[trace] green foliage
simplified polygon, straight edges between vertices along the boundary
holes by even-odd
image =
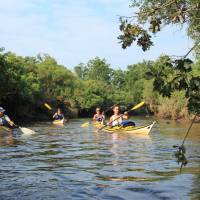
[[[130,46],[135,41],[137,41],[137,45],[142,47],[143,51],[145,51],[149,49],[153,44],[151,40],[151,36],[147,33],[147,31],[142,28],[138,25],[134,24],[132,24],[126,19],[124,20],[121,16],[120,20],[121,24],[120,25],[120,31],[123,33],[118,38],[122,44],[122,48],[124,49]]]
[[[200,74],[200,60],[197,60],[192,66],[192,72],[193,76],[199,76]]]
[[[105,59],[101,59],[97,57],[88,62],[86,66],[86,79],[91,80],[95,80],[102,81],[108,83],[110,83],[112,71],[109,64],[107,64]]]
[[[25,102],[30,106],[39,102],[44,102],[46,99],[57,100],[64,102],[69,102],[75,108],[87,110],[89,111],[100,105],[104,109],[105,109],[117,103],[121,104],[125,108],[136,104],[144,100],[147,104],[152,112],[161,117],[175,119],[186,118],[188,115],[187,102],[190,111],[195,112],[200,108],[199,101],[200,103],[200,79],[199,60],[193,65],[190,60],[186,59],[182,61],[178,60],[174,62],[167,56],[162,56],[155,61],[148,61],[128,66],[126,70],[116,69],[112,69],[105,59],[101,59],[97,57],[91,60],[86,63],[82,63],[75,67],[73,73],[65,67],[58,64],[55,59],[46,54],[33,57],[21,57],[9,52],[4,52],[2,48],[0,55],[0,67],[1,71],[0,76],[0,102],[6,102],[11,94],[13,99],[17,97],[18,101]]]
[[[107,95],[108,90],[108,86],[105,82],[92,80],[88,80],[86,81],[82,81],[77,89],[75,89],[75,100],[78,102],[81,109],[89,109],[93,108],[97,106],[103,106],[107,98],[108,94]]]
[[[153,43],[151,39],[151,35],[161,31],[161,27],[172,24],[181,25],[185,24],[189,36],[194,40],[195,44],[193,48],[181,59],[173,60],[165,56],[156,61],[154,65],[150,67],[146,74],[148,79],[153,79],[153,89],[166,97],[170,97],[174,91],[185,91],[185,96],[188,100],[188,105],[189,111],[200,114],[200,93],[199,95],[200,87],[199,62],[192,68],[193,62],[189,59],[186,58],[190,52],[195,49],[198,57],[200,45],[199,35],[200,33],[200,0],[165,0],[167,1],[159,0],[133,0],[130,7],[132,7],[138,10],[135,16],[125,17],[120,17],[120,30],[122,33],[118,38],[124,49],[132,45],[133,42],[137,41],[137,45],[142,47],[143,51],[149,50]]]
[[[174,72],[173,67],[171,63],[171,59],[167,56],[162,56],[154,63],[155,64],[150,66],[146,74],[146,78],[149,79],[154,79],[153,86],[154,86],[154,90],[160,92],[163,96],[167,96],[170,97],[171,93],[171,85],[167,83],[172,81]]]
[[[137,45],[142,47],[144,51],[148,50],[153,44],[151,35],[161,31],[164,26],[172,24],[183,26],[184,23],[187,28],[187,33],[195,42],[199,43],[200,25],[200,20],[199,22],[200,14],[199,10],[200,8],[200,4],[199,0],[165,0],[167,1],[159,0],[132,0],[131,7],[137,10],[137,13],[133,16],[124,17],[120,17],[120,29],[122,33],[119,37],[119,39],[122,44],[122,48],[125,48],[131,46],[133,42],[137,41]]]
[[[160,96],[158,92],[154,91],[153,84],[153,80],[145,80],[144,82],[143,97],[145,101],[146,104],[149,105],[150,110],[154,112],[157,110],[154,107],[158,105],[159,103],[159,98]]]
[[[38,64],[37,63],[37,67],[36,71],[41,83],[42,93],[46,95],[45,96],[49,98],[62,97],[69,98],[73,95],[75,76],[68,69],[61,65],[58,65],[55,59],[47,55],[43,56],[40,56],[40,60]]]
[[[0,89],[0,95],[5,98],[8,95],[12,94],[16,94],[22,97],[22,98],[26,98],[32,101],[34,100],[35,95],[39,92],[40,88],[40,83],[34,72],[28,72],[25,66],[25,63],[22,57],[16,56],[16,55],[9,52],[10,53],[1,54],[0,57],[0,63],[1,71],[0,80],[1,84]]]
[[[154,86],[154,90],[157,91],[164,96],[170,97],[173,92],[178,91],[185,91],[185,96],[188,100],[188,107],[190,112],[199,113],[200,113],[200,108],[199,110],[200,102],[200,76],[198,73],[198,71],[194,71],[195,76],[194,77],[193,72],[192,61],[189,59],[182,59],[176,60],[173,62],[169,59],[171,58],[164,56],[166,57],[160,57],[160,59],[155,62],[155,66],[154,64],[149,70],[147,73],[148,78],[153,78],[154,80],[153,84]]]
[[[186,97],[185,99],[184,96],[184,92],[180,91],[177,91],[172,93],[170,98],[166,97],[160,97],[159,100],[159,104],[158,104],[156,113],[158,117],[164,118],[177,120],[178,119],[184,119],[188,118],[187,101]]]
[[[120,89],[124,87],[126,82],[126,78],[125,75],[126,73],[120,69],[116,70],[112,70],[111,79],[111,81],[110,81],[113,86],[115,86],[115,88],[120,90]]]
[[[86,74],[86,68],[84,64],[82,63],[80,63],[80,64],[74,67],[74,71],[76,75],[78,78],[83,80],[85,78]]]
[[[178,146],[174,145],[176,146],[172,146],[175,148],[176,148],[176,149],[175,153],[174,153],[177,160],[178,165],[180,163],[181,163],[181,167],[180,170],[181,172],[182,167],[187,165],[188,162],[185,153],[186,155],[186,149],[184,145]]]

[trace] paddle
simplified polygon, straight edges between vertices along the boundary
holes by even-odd
[[[30,135],[35,134],[35,131],[32,130],[24,127],[20,127],[14,124],[12,124],[16,127],[12,129],[10,128],[8,128],[4,126],[1,126],[1,128],[3,128],[5,130],[10,132],[11,131],[18,128],[18,130],[19,128],[21,132],[25,135]]]
[[[19,126],[12,122],[8,122],[12,128],[11,127],[11,131],[13,129],[18,129],[16,128],[20,129],[20,130],[23,134],[28,135],[35,134],[35,131],[32,130],[28,128],[22,127]]]
[[[53,111],[52,110],[52,108],[48,103],[44,103],[44,105],[47,109],[51,111],[51,115],[53,115],[53,113],[52,114]],[[64,119],[64,122],[68,121]],[[51,119],[52,119],[52,118],[51,117]]]
[[[23,134],[28,135],[35,134],[35,131],[32,130],[28,128],[22,127],[19,126],[12,122],[13,123],[9,123],[13,128],[17,128],[20,129],[20,130]]]
[[[26,135],[30,135],[35,134],[35,131],[32,130],[28,128],[22,127],[19,126],[20,131],[24,134]]]
[[[44,105],[47,109],[52,110],[52,108],[48,103],[44,103]]]
[[[125,112],[128,113],[141,107],[146,103],[144,102],[142,102],[138,104],[133,107],[128,111]],[[124,116],[124,114],[114,120],[109,123],[112,123],[120,118]],[[105,125],[103,126],[96,131],[99,131],[106,127],[108,125]]]
[[[53,110],[51,106],[47,103],[44,103],[44,105],[50,112],[51,110],[50,115],[52,116],[49,116],[51,120],[53,115]]]
[[[90,123],[91,122],[86,122],[82,124],[81,127],[84,128],[88,127]],[[115,106],[118,104],[114,104],[114,105],[105,110],[104,113],[106,113],[107,112]]]

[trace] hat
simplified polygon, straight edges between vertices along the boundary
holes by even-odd
[[[5,112],[5,109],[2,107],[0,107],[0,112]]]

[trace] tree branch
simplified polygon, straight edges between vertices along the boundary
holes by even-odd
[[[184,59],[197,47],[200,43],[200,41],[198,42],[183,56],[183,60]]]

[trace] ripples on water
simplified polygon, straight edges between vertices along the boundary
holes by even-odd
[[[174,123],[167,124],[165,121],[158,123],[149,136],[125,134],[96,133],[92,127],[83,129],[79,127],[85,120],[73,120],[64,127],[53,126],[49,123],[42,123],[31,127],[38,133],[31,136],[9,137],[0,138],[0,199],[75,199],[107,199],[112,200],[135,199],[200,199],[200,125],[195,125],[186,144],[189,163],[183,170],[182,174],[179,173],[179,167],[173,155],[173,144],[180,144],[185,133],[185,128],[188,126]],[[138,119],[136,123],[140,124],[147,123],[145,119]]]

